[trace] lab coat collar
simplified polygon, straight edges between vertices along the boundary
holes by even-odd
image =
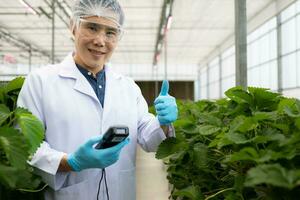
[[[75,84],[73,88],[78,91],[87,95],[91,97],[100,104],[100,103],[95,93],[89,83],[83,75],[77,68],[73,57],[73,53],[70,53],[59,65],[60,70],[59,71],[59,76],[63,77],[64,78],[68,78],[75,79]],[[110,68],[111,67],[107,67],[105,68],[106,78],[106,95],[105,100],[109,91],[108,87],[112,86],[111,82],[113,82],[112,79],[118,79],[122,77],[118,74],[114,73]],[[106,102],[105,105],[106,107]]]

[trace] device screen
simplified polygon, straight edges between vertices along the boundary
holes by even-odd
[[[126,130],[124,129],[116,129],[115,133],[118,134],[125,134],[126,132]]]

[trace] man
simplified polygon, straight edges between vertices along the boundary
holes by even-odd
[[[71,30],[75,41],[75,51],[69,55],[59,64],[47,66],[29,74],[19,95],[18,105],[27,108],[42,121],[45,127],[45,140],[35,154],[30,162],[49,186],[45,193],[46,200],[50,199],[61,200],[93,200],[97,199],[124,200],[135,200],[135,167],[136,147],[137,143],[146,151],[155,151],[160,143],[167,137],[174,135],[171,123],[177,119],[177,108],[175,98],[168,95],[168,82],[164,81],[161,93],[154,102],[157,114],[156,118],[148,112],[148,108],[139,88],[131,79],[115,73],[105,64],[111,56],[121,36],[124,19],[123,11],[116,0],[76,0],[74,5]],[[105,149],[94,149],[95,145],[102,141],[102,136],[108,128],[117,125],[126,125],[129,129],[129,138],[115,146]]]

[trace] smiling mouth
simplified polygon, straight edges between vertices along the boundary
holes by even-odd
[[[91,49],[88,49],[91,54],[97,56],[101,56],[105,54],[104,52],[103,54],[103,52]]]

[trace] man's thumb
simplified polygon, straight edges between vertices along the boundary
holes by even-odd
[[[162,84],[161,90],[160,93],[161,96],[166,96],[168,94],[169,90],[169,84],[168,80],[164,80]]]

